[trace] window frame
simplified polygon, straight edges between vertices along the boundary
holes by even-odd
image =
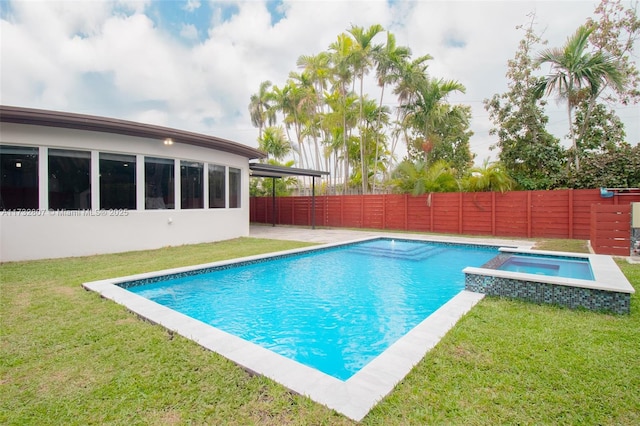
[[[228,207],[234,209],[238,208],[242,208],[242,169],[233,167],[228,167],[228,180],[229,196]]]
[[[127,210],[137,210],[137,159],[136,155],[122,153],[98,152],[99,186],[99,201],[100,209],[105,210],[114,210],[118,209]],[[110,177],[106,174],[110,172],[114,172]]]
[[[176,207],[176,193],[175,188],[176,180],[175,175],[176,159],[150,156],[144,155],[144,190],[145,210],[174,210]],[[154,164],[156,168],[158,165],[169,166],[169,179],[166,183],[164,180],[164,171],[161,172],[160,183],[161,188],[159,197],[157,192],[154,194],[149,194],[149,188],[151,184],[148,180],[148,164]],[[166,188],[167,193],[166,197],[163,193]],[[157,206],[149,206],[154,203]],[[154,198],[149,195],[156,195]]]
[[[180,208],[183,210],[204,209],[204,163],[190,160],[180,160]],[[190,179],[193,179],[194,184],[190,192],[187,184]],[[193,172],[197,170],[197,174]]]
[[[69,149],[49,148],[47,156],[48,175],[47,177],[48,209],[53,210],[90,210],[92,207],[92,176],[93,170],[91,158],[91,151],[85,150]],[[67,181],[64,181],[53,173],[60,172],[60,167],[74,168],[78,176],[75,183],[87,183],[79,189],[76,187],[70,191],[69,187],[74,185]],[[67,200],[69,199],[69,195],[73,197],[73,203],[66,202],[62,197],[55,197],[51,187],[57,186],[52,183],[55,178],[57,182],[61,183],[62,189],[56,193],[62,195],[67,195]],[[66,165],[62,163],[58,164],[58,168],[52,167],[52,162],[53,158],[79,159],[84,161],[67,161]],[[80,162],[87,163],[88,167],[80,167]],[[84,177],[80,177],[81,173],[86,173]]]
[[[13,210],[35,210],[39,208],[40,172],[40,152],[39,147],[14,145],[8,144],[0,144],[0,211]],[[9,186],[9,181],[14,184]]]

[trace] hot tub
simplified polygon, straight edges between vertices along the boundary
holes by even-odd
[[[629,313],[631,296],[635,291],[611,256],[505,248],[500,248],[500,254],[479,268],[469,266],[463,270],[465,274],[465,289],[489,295],[528,301],[536,303],[552,304],[573,308],[581,308],[597,311],[606,311],[621,314]]]

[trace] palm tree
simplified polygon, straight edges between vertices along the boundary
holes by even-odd
[[[324,170],[329,170],[329,158],[320,154],[318,139],[319,135],[325,141],[330,139],[330,135],[320,124],[322,115],[326,112],[326,105],[323,98],[324,93],[327,88],[331,72],[330,67],[331,57],[328,52],[321,52],[316,55],[303,55],[299,57],[296,63],[298,67],[303,69],[303,75],[304,73],[313,86],[316,98],[314,104],[316,108],[309,124],[309,132],[313,135],[316,158],[316,168],[323,169],[319,167],[321,158],[324,158],[325,162]]]
[[[307,160],[307,166],[319,169],[321,157],[318,141],[318,137],[317,114],[319,114],[318,107],[322,99],[318,97],[311,74],[307,72],[298,73],[292,72],[289,74],[290,82],[296,89],[292,92],[296,95],[295,103],[296,101],[295,116],[298,126],[297,136],[300,144],[304,149],[304,141],[308,136],[314,141],[314,150],[311,156],[314,161]]]
[[[374,172],[370,175],[364,175],[365,184],[365,188],[369,190],[369,178],[372,177],[373,185],[375,188],[376,177],[378,166],[385,167],[385,157],[387,152],[386,145],[386,137],[383,131],[383,125],[388,125],[390,111],[387,106],[378,106],[374,100],[364,97],[365,103],[362,107],[364,122],[360,125],[361,132],[360,136],[365,145],[365,157],[360,159],[367,164],[362,170],[369,171],[372,165]]]
[[[452,80],[434,79],[426,78],[421,82],[419,82],[413,95],[413,101],[400,106],[404,114],[404,123],[414,129],[422,139],[420,141],[421,146],[423,142],[432,148],[437,142],[439,138],[438,131],[451,120],[451,110],[450,105],[446,103],[446,99],[449,94],[455,92],[465,92],[465,87],[459,82]],[[427,157],[430,150],[425,150],[425,161],[429,162]]]
[[[354,68],[355,74],[358,78],[360,82],[360,121],[363,122],[363,115],[364,95],[363,90],[364,80],[364,76],[368,73],[372,63],[372,59],[375,51],[381,47],[372,44],[372,40],[376,35],[384,30],[382,26],[378,24],[373,24],[366,30],[362,27],[356,26],[352,26],[349,32],[354,39],[355,43],[352,51],[351,58]],[[366,152],[364,137],[361,132],[360,147],[361,164],[362,168],[361,173],[363,177],[362,182],[362,189],[363,193],[367,193],[367,165],[365,160]]]
[[[298,67],[303,69],[304,72],[307,73],[310,79],[313,83],[317,94],[319,98],[318,105],[322,104],[320,101],[323,92],[327,89],[327,83],[330,77],[330,66],[331,56],[326,52],[322,52],[314,56],[306,55],[300,56],[296,62]]]
[[[342,121],[342,139],[343,161],[344,170],[343,175],[344,180],[343,185],[343,192],[348,188],[349,168],[348,141],[350,133],[347,127],[347,113],[348,109],[347,104],[347,100],[349,93],[347,88],[353,77],[353,68],[350,62],[350,57],[354,43],[353,39],[346,34],[342,33],[338,37],[336,42],[331,43],[329,49],[331,50],[332,78],[333,83],[332,92],[338,94],[342,105],[333,108],[343,112]]]
[[[280,161],[290,153],[292,148],[290,141],[285,137],[284,129],[280,126],[270,126],[265,129],[262,135],[259,139],[259,149],[265,152],[276,161]]]
[[[306,104],[304,100],[306,99],[303,87],[298,85],[290,78],[282,88],[275,86],[273,90],[274,107],[283,114],[283,119],[288,136],[292,126],[295,133],[295,138],[299,148],[293,150],[298,153],[300,167],[307,167],[309,160],[303,141],[302,131]],[[293,140],[290,136],[288,140]]]
[[[401,65],[400,73],[397,86],[394,92],[398,97],[398,102],[402,105],[413,102],[415,92],[420,85],[422,85],[427,78],[427,71],[428,65],[426,62],[434,58],[430,55],[424,55],[410,62],[404,61]]]
[[[394,173],[394,184],[404,193],[410,193],[415,196],[433,192],[454,192],[459,190],[459,185],[456,177],[456,173],[445,160],[438,160],[429,167],[424,160],[418,160],[415,162],[405,161],[399,164]]]
[[[397,46],[395,36],[391,33],[387,31],[387,40],[384,46],[374,52],[374,60],[376,64],[376,72],[378,84],[381,88],[378,113],[382,113],[383,100],[385,92],[385,88],[387,84],[392,84],[399,80],[405,63],[407,62],[411,55],[411,50],[407,47]],[[373,177],[374,176],[372,191],[375,193],[376,187],[376,178],[378,161],[374,163]],[[379,145],[377,142],[375,146],[376,150],[374,157],[377,159],[379,155],[378,150]],[[380,128],[382,116],[379,114],[377,127]]]
[[[282,121],[285,126],[285,130],[288,138],[291,142],[292,140],[289,133],[292,121],[290,118],[293,113],[295,106],[292,93],[292,88],[290,84],[286,84],[281,88],[274,85],[272,94],[273,104],[272,108],[282,114]],[[298,149],[294,149],[293,152],[298,153],[299,163],[302,164],[302,155]]]
[[[273,100],[272,93],[268,90],[273,84],[268,80],[261,83],[257,94],[253,94],[250,99],[249,109],[251,121],[253,126],[259,128],[259,137],[262,137],[262,131],[266,123],[270,126],[274,124],[276,120],[275,111],[272,107],[271,102]]]
[[[615,88],[622,89],[624,78],[618,63],[613,56],[600,51],[593,54],[586,51],[588,39],[595,27],[581,26],[567,41],[563,48],[553,48],[542,51],[535,61],[535,65],[539,66],[545,63],[551,64],[551,73],[543,79],[536,89],[536,94],[539,98],[544,94],[548,95],[553,92],[557,92],[560,98],[566,100],[569,123],[569,133],[572,145],[575,166],[578,170],[580,164],[576,141],[576,136],[573,130],[573,109],[584,100],[590,100],[597,97],[605,85],[609,84]]]
[[[397,145],[402,136],[408,145],[410,139],[408,129],[404,124],[404,112],[402,106],[409,104],[414,101],[414,95],[418,86],[424,83],[427,77],[428,61],[434,58],[430,55],[424,55],[411,61],[405,59],[399,63],[398,76],[395,87],[393,92],[397,97],[398,102],[400,106],[396,109],[396,115],[395,127],[392,131],[392,141],[390,151],[390,158],[394,157]]]
[[[334,168],[336,176],[334,180],[336,188],[338,181],[337,175],[340,174],[340,169],[344,173],[343,180],[343,194],[347,190],[349,183],[349,168],[351,156],[349,155],[352,136],[351,131],[357,123],[357,112],[358,100],[356,94],[350,93],[346,96],[342,95],[338,89],[333,92],[326,94],[325,98],[329,111],[322,116],[322,121],[321,125],[330,136],[327,142],[327,150],[334,156]],[[342,167],[338,166],[342,161]]]
[[[514,188],[515,183],[508,174],[503,165],[499,162],[490,162],[488,157],[481,166],[472,168],[469,175],[464,181],[463,185],[467,191],[471,192],[492,191],[498,191],[503,193]]]

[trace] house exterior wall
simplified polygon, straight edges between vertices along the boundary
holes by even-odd
[[[0,262],[90,255],[159,248],[169,246],[209,242],[245,236],[249,235],[249,159],[242,156],[186,144],[164,145],[162,140],[126,136],[108,133],[9,123],[0,123],[0,145],[39,147],[39,208],[34,210],[16,211],[0,211]],[[47,155],[50,148],[91,151],[91,210],[48,211],[48,186]],[[99,210],[99,177],[98,160],[99,152],[136,155],[136,196],[137,208],[133,210]],[[175,159],[176,205],[174,209],[145,210],[144,156]],[[226,184],[229,185],[228,168],[232,167],[241,171],[241,202],[238,208],[224,208],[208,208],[208,164],[226,165],[227,175]],[[180,160],[196,161],[204,164],[204,208],[181,210],[180,205]]]

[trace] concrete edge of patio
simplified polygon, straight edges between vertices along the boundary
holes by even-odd
[[[281,225],[277,226],[257,224],[251,224],[249,237],[310,242],[322,244],[348,241],[371,237],[382,236],[401,238],[410,238],[437,241],[467,243],[486,244],[530,249],[535,245],[535,241],[523,239],[511,239],[503,237],[477,236],[447,235],[439,234],[382,230],[360,230],[341,228],[318,228],[312,229],[308,227],[286,226]]]

